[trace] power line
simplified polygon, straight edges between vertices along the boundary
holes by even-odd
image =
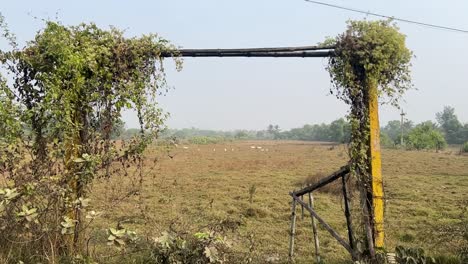
[[[386,18],[398,21],[429,27],[437,29],[441,29],[446,30],[462,33],[468,33],[468,30],[466,30],[450,27],[443,26],[432,24],[420,22],[416,21],[389,16],[375,13],[369,11],[365,11],[336,5],[318,1],[308,0],[304,0],[307,2],[315,4],[322,5],[339,9],[355,12],[374,16]]]

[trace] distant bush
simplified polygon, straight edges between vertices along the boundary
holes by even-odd
[[[468,141],[464,143],[461,148],[461,152],[464,153],[468,153]]]
[[[446,147],[447,144],[441,132],[436,129],[435,125],[432,122],[428,121],[417,125],[407,136],[406,142],[407,148],[419,150],[430,149],[440,150]]]
[[[385,133],[381,132],[380,137],[380,143],[382,147],[387,148],[393,148],[395,147],[395,143],[394,142],[387,133]]]
[[[210,144],[214,144],[219,143],[225,140],[224,138],[218,137],[200,136],[195,136],[193,137],[188,139],[189,143],[194,144],[201,145]]]

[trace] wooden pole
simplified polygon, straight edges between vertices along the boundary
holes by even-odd
[[[312,226],[314,239],[314,244],[316,259],[318,264],[321,263],[321,259],[319,251],[320,246],[319,245],[318,231],[317,228],[316,223],[312,214],[311,215]],[[311,192],[308,193],[309,199],[309,205],[312,210],[314,207],[314,200],[313,196]]]
[[[292,261],[294,252],[294,240],[295,236],[296,220],[296,198],[295,200],[293,196],[292,202],[291,217],[290,240],[289,243],[289,252],[288,257],[289,255],[289,260]]]
[[[347,185],[346,181],[347,175],[342,176],[342,185],[343,197],[345,208],[345,214],[347,225],[348,233],[348,237],[350,246],[353,251],[352,255],[353,261],[356,261],[357,259],[353,234],[352,224],[352,220],[350,210],[349,199],[346,185]]]
[[[304,220],[304,206],[301,206],[301,220]],[[304,196],[300,196],[301,200],[304,201]]]
[[[368,85],[369,100],[368,105],[369,113],[370,139],[369,143],[370,173],[372,177],[372,214],[374,243],[376,248],[384,248],[384,203],[383,198],[384,194],[383,189],[383,184],[381,166],[380,130],[378,108],[378,91],[377,84],[375,81],[371,81]]]

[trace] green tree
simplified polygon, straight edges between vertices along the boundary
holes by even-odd
[[[340,142],[344,143],[345,142],[349,142],[350,136],[350,128],[349,124],[345,119],[341,118],[340,119],[334,120],[329,126],[329,131],[328,133],[330,141],[336,142]]]
[[[234,137],[239,140],[240,139],[247,139],[249,135],[248,134],[247,132],[243,130],[240,130],[236,132],[235,133]]]
[[[417,125],[407,136],[406,140],[408,148],[417,150],[430,149],[440,150],[444,148],[447,144],[441,132],[437,128],[435,124],[430,121],[427,121]]]
[[[270,124],[267,128],[267,132],[274,138],[272,139],[278,140],[276,139],[281,139],[281,130],[278,125],[274,125]]]
[[[455,109],[449,106],[445,106],[443,111],[436,113],[436,118],[445,136],[446,140],[449,144],[459,144],[463,143],[463,136],[462,134],[463,126],[458,119],[455,113]]]
[[[382,128],[382,133],[386,134],[393,143],[394,144],[398,145],[401,141],[401,121],[397,120],[392,120],[388,122],[386,126]],[[403,124],[403,138],[405,138],[409,132],[413,129],[414,126],[412,121],[406,120]]]

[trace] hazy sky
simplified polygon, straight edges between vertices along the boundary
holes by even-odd
[[[228,48],[315,45],[327,36],[335,36],[345,30],[346,21],[350,19],[365,19],[366,15],[311,4],[301,0],[184,0],[125,1],[121,0],[39,1],[13,1],[1,0],[0,10],[21,43],[33,38],[35,33],[45,25],[42,21],[34,18],[57,18],[68,26],[83,22],[94,22],[103,28],[111,25],[127,30],[129,36],[152,32],[157,33],[182,48]],[[328,74],[324,69],[326,58],[185,58],[183,72],[174,72],[172,63],[167,63],[168,81],[175,88],[160,100],[163,108],[172,114],[168,124],[172,128],[194,127],[210,129],[262,129],[272,122],[284,129],[301,126],[306,123],[328,122],[344,115],[348,107],[329,94],[330,82]],[[417,55],[413,62],[413,83],[418,90],[410,91],[405,97],[406,102],[402,104],[410,119],[418,122],[435,118],[435,113],[442,110],[444,105],[454,106],[461,121],[468,123],[468,35],[407,24],[399,23],[402,32],[407,35],[407,45]],[[365,0],[322,0],[330,3],[430,23],[461,28],[468,31],[468,1],[460,0],[377,1]],[[399,119],[399,110],[385,105],[381,110],[381,124],[393,119]],[[134,127],[137,123],[132,113],[125,113],[124,117],[128,127]]]

